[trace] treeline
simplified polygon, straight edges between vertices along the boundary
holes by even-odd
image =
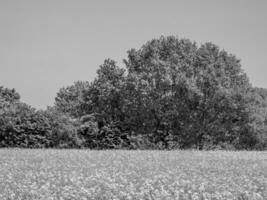
[[[148,42],[139,49],[132,49],[128,51],[128,56],[124,61],[125,67],[118,67],[115,61],[108,59],[99,67],[96,78],[91,82],[85,82],[79,81],[70,86],[61,88],[56,96],[54,106],[43,110],[36,110],[20,101],[19,94],[14,90],[0,87],[0,147],[50,148],[79,148],[102,149],[222,149],[255,149],[260,150],[267,149],[267,89],[253,88],[238,59],[212,43],[207,43],[200,46],[186,39],[181,39],[171,36],[152,40]]]

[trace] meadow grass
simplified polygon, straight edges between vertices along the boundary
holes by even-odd
[[[215,151],[202,152],[196,151],[104,151],[78,150],[55,150],[47,149],[41,150],[19,149],[0,149],[0,200],[13,200],[17,199],[30,200],[36,199],[49,200],[59,199],[60,200],[79,200],[94,199],[98,200],[111,199],[134,199],[138,200],[145,199],[170,199],[217,200],[221,199],[230,200],[234,199],[239,200],[267,200],[267,152],[237,152]]]

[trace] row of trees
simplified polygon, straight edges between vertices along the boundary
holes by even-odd
[[[0,124],[0,136],[1,146],[8,147],[61,147],[102,149],[113,148],[138,149],[185,149],[189,148],[206,149],[220,148],[225,149],[267,149],[267,90],[252,87],[247,76],[241,67],[240,60],[210,42],[199,46],[191,41],[170,36],[149,41],[138,50],[132,49],[128,51],[128,58],[124,60],[125,68],[118,67],[115,61],[108,59],[99,67],[96,78],[91,82],[85,82],[79,81],[70,86],[61,88],[55,97],[55,105],[43,111],[37,111],[19,101],[19,95],[13,90],[2,88],[0,90],[1,113]]]

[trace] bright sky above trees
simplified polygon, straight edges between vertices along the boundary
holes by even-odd
[[[153,38],[157,38],[163,35],[174,35],[201,43],[211,41],[227,51],[236,55],[241,61],[243,68],[247,73],[254,86],[267,87],[267,81],[266,77],[267,71],[266,61],[267,53],[266,49],[267,41],[267,1],[263,0],[249,1],[250,0],[224,1],[205,0],[199,1],[177,1],[173,0],[161,1],[150,0],[144,1],[138,0],[134,1],[116,0],[112,1],[52,0],[23,0],[0,0],[0,85],[10,88],[14,88],[20,93],[22,101],[40,109],[53,104],[56,93],[61,87],[70,85],[76,80],[91,80],[95,77],[98,66],[103,63],[105,58],[112,58],[120,64],[122,59],[126,57],[126,51],[132,48],[138,48],[147,41]]]

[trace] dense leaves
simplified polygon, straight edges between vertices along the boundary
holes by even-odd
[[[136,133],[150,135],[153,143],[163,142],[167,148],[167,141],[170,136],[183,148],[193,147],[202,148],[205,144],[214,146],[224,143],[232,144],[236,146],[240,145],[249,137],[254,137],[247,133],[249,128],[249,111],[247,111],[248,104],[246,102],[245,95],[251,87],[245,74],[242,70],[239,61],[233,56],[228,54],[224,51],[220,51],[218,47],[210,43],[204,44],[199,48],[193,43],[187,40],[179,40],[174,37],[162,38],[150,41],[139,50],[132,50],[128,52],[128,60],[124,60],[129,71],[127,83],[133,86],[126,91],[133,93],[129,96],[131,104],[128,108],[135,116],[131,118],[137,128]]]
[[[119,67],[114,60],[108,59],[99,67],[96,78],[91,82],[85,82],[79,81],[70,86],[60,89],[55,99],[55,106],[44,111],[36,111],[19,102],[19,95],[13,90],[0,87],[1,113],[1,127],[2,141],[6,141],[6,134],[16,138],[20,135],[29,135],[33,138],[38,135],[42,147],[73,147],[99,149],[114,148],[119,149],[123,148],[130,149],[170,149],[183,148],[212,149],[216,148],[227,149],[265,149],[267,142],[267,90],[252,87],[246,74],[242,69],[240,62],[234,55],[230,54],[210,42],[199,46],[187,39],[181,39],[171,36],[152,40],[148,42],[139,49],[132,49],[128,51],[128,58],[124,60],[125,68]],[[13,128],[22,125],[26,127],[30,126],[32,130]],[[13,129],[7,129],[7,121],[11,122]],[[5,146],[16,145],[12,143]],[[24,113],[29,113],[26,118]]]
[[[0,121],[0,138],[1,144],[0,142],[1,147],[49,147],[50,144],[49,137],[50,134],[49,125],[46,118],[45,118],[39,113],[29,106],[23,103],[17,103],[10,105],[7,109],[7,107],[2,111]]]

